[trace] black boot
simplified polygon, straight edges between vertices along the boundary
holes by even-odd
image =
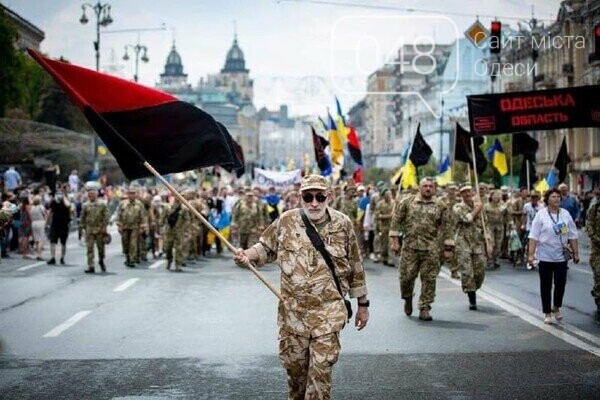
[[[467,292],[468,297],[470,306],[469,307],[470,310],[477,310],[476,299],[476,292],[474,291],[469,291],[471,292]]]
[[[100,259],[99,261],[99,265],[102,271],[105,272],[106,272],[106,267],[104,263],[103,259]]]
[[[85,270],[83,271],[86,273],[94,273],[95,271],[94,267],[89,267]]]
[[[47,262],[48,265],[55,265],[56,263],[56,261],[54,257],[52,258],[48,261]]]

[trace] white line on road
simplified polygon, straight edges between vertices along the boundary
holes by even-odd
[[[133,278],[126,280],[126,281],[114,289],[113,291],[116,292],[124,291],[125,290],[136,283],[140,278]]]
[[[57,337],[63,332],[68,329],[81,320],[91,313],[91,311],[80,311],[64,322],[43,335],[43,337]]]
[[[593,275],[592,271],[586,269],[580,268],[575,267],[571,265],[570,267],[569,265],[569,270],[572,270],[576,272],[584,273],[589,275]]]
[[[24,271],[43,265],[47,263],[45,261],[41,261],[39,262],[38,262],[21,267],[16,270],[18,271]]]
[[[148,268],[149,269],[156,269],[162,266],[165,262],[165,260],[159,260],[151,264]]]
[[[526,309],[527,306],[523,304],[524,308],[519,307],[522,303],[514,299],[510,298],[510,303],[490,292],[496,292],[486,287],[482,287],[478,292],[482,298],[513,314],[534,326],[539,328],[564,341],[600,357],[600,347],[584,342],[566,331],[571,328],[565,326],[561,329],[552,325],[546,325],[538,315],[537,310],[533,316]],[[445,270],[441,270],[439,275],[456,286],[460,286],[462,283],[453,280]],[[581,335],[579,336],[587,338],[588,335]],[[508,296],[502,295],[505,299]]]

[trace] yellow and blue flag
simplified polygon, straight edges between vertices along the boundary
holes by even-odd
[[[329,124],[329,140],[331,152],[331,158],[334,165],[342,166],[344,159],[344,154],[343,141],[337,128],[336,124],[328,110]]]
[[[345,141],[348,137],[350,133],[350,130],[346,122],[342,112],[341,105],[336,95],[335,98],[337,113],[337,120],[336,118],[337,125],[337,129],[340,134],[341,139]]]
[[[436,177],[436,181],[439,185],[444,186],[448,185],[451,180],[452,180],[451,171],[450,160],[449,155],[447,155],[444,160],[441,164],[439,169],[438,174]]]
[[[498,139],[495,139],[494,144],[489,148],[487,152],[488,158],[496,169],[502,177],[508,173],[508,169],[506,157],[500,142]]]

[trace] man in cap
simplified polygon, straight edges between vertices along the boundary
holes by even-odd
[[[420,192],[414,196],[406,198],[395,205],[391,222],[389,234],[392,240],[392,249],[396,254],[400,249],[400,241],[399,236],[402,232],[401,256],[402,260],[399,268],[401,295],[405,302],[404,311],[407,316],[412,315],[413,310],[412,301],[415,281],[419,275],[422,282],[419,303],[419,319],[426,321],[431,321],[430,309],[435,297],[436,279],[441,267],[440,262],[442,255],[449,260],[453,244],[451,240],[447,215],[448,211],[444,203],[434,197],[435,186],[432,178],[423,178],[420,182],[419,188]]]
[[[457,204],[460,200],[458,193],[458,186],[455,181],[450,181],[446,187],[446,191],[441,200],[445,205],[448,210],[447,216],[448,220],[448,226],[454,227],[456,224],[453,211],[452,210],[455,204]],[[453,256],[449,262],[450,264],[451,277],[454,279],[460,279],[459,270],[458,264],[456,256],[456,252],[454,252]]]
[[[249,189],[244,192],[244,198],[239,200],[234,207],[233,212],[232,230],[239,232],[240,248],[247,249],[251,243],[252,244],[257,241],[260,233],[259,228],[263,223],[263,218],[262,209],[252,190]]]
[[[488,260],[488,267],[495,269],[501,267],[497,262],[501,254],[502,247],[502,243],[508,223],[508,212],[506,206],[501,201],[501,195],[500,191],[494,190],[490,197],[490,201],[484,204],[483,211],[486,218],[487,226],[489,230],[491,238],[493,241],[493,254]]]
[[[147,227],[146,223],[147,219],[144,205],[137,197],[137,187],[130,186],[127,193],[127,199],[120,204],[117,217],[117,225],[119,232],[122,236],[122,243],[126,257],[125,265],[131,268],[135,267],[135,262],[139,262],[138,254],[139,236],[142,232],[147,232]]]
[[[286,302],[279,304],[278,314],[280,359],[288,374],[289,399],[330,399],[332,368],[338,358],[340,350],[340,333],[348,318],[347,310],[343,300],[345,293],[358,298],[358,310],[356,314],[355,325],[359,330],[365,327],[369,319],[366,281],[358,245],[353,229],[353,222],[345,215],[328,207],[332,198],[328,179],[318,175],[308,175],[303,178],[301,186],[301,208],[286,211],[264,231],[258,243],[246,250],[238,249],[233,259],[240,266],[246,266],[252,261],[260,265],[279,259],[281,271],[281,294]],[[324,242],[326,251],[330,254],[342,294],[338,290],[334,277],[321,252],[315,248],[308,236],[304,218],[315,229]]]
[[[105,251],[104,235],[107,233],[107,227],[109,220],[109,213],[107,204],[103,201],[98,201],[98,190],[93,187],[88,187],[87,191],[89,201],[83,205],[79,223],[80,228],[85,232],[85,237],[87,249],[87,260],[88,268],[84,271],[87,273],[95,273],[94,258],[94,245],[96,245],[98,253],[98,263],[102,271],[106,271],[106,267],[104,263]]]
[[[471,310],[477,310],[476,299],[476,290],[480,288],[483,282],[485,275],[485,241],[480,213],[481,213],[483,206],[482,202],[473,202],[473,188],[469,185],[465,185],[460,188],[460,194],[463,200],[452,208],[457,223],[455,236],[456,250],[458,262],[461,274],[462,291],[468,295]]]

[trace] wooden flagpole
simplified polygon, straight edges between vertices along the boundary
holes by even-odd
[[[476,196],[479,202],[482,202],[479,192],[479,185],[477,169],[476,162],[476,158],[474,140],[472,136],[471,136],[470,140],[472,152],[473,167],[474,177],[476,189]],[[488,232],[484,217],[484,212],[483,207],[480,213],[481,220],[484,236],[486,243],[486,249],[489,255],[493,251],[491,241]]]
[[[146,161],[142,164],[163,184],[167,187],[178,200],[183,204],[217,237],[233,252],[237,250],[221,233],[206,220],[204,216],[195,209],[178,191],[163,178],[161,174],[157,171]],[[272,293],[278,297],[280,301],[285,302],[278,289],[270,282],[251,264],[247,267],[252,272],[265,284]]]

